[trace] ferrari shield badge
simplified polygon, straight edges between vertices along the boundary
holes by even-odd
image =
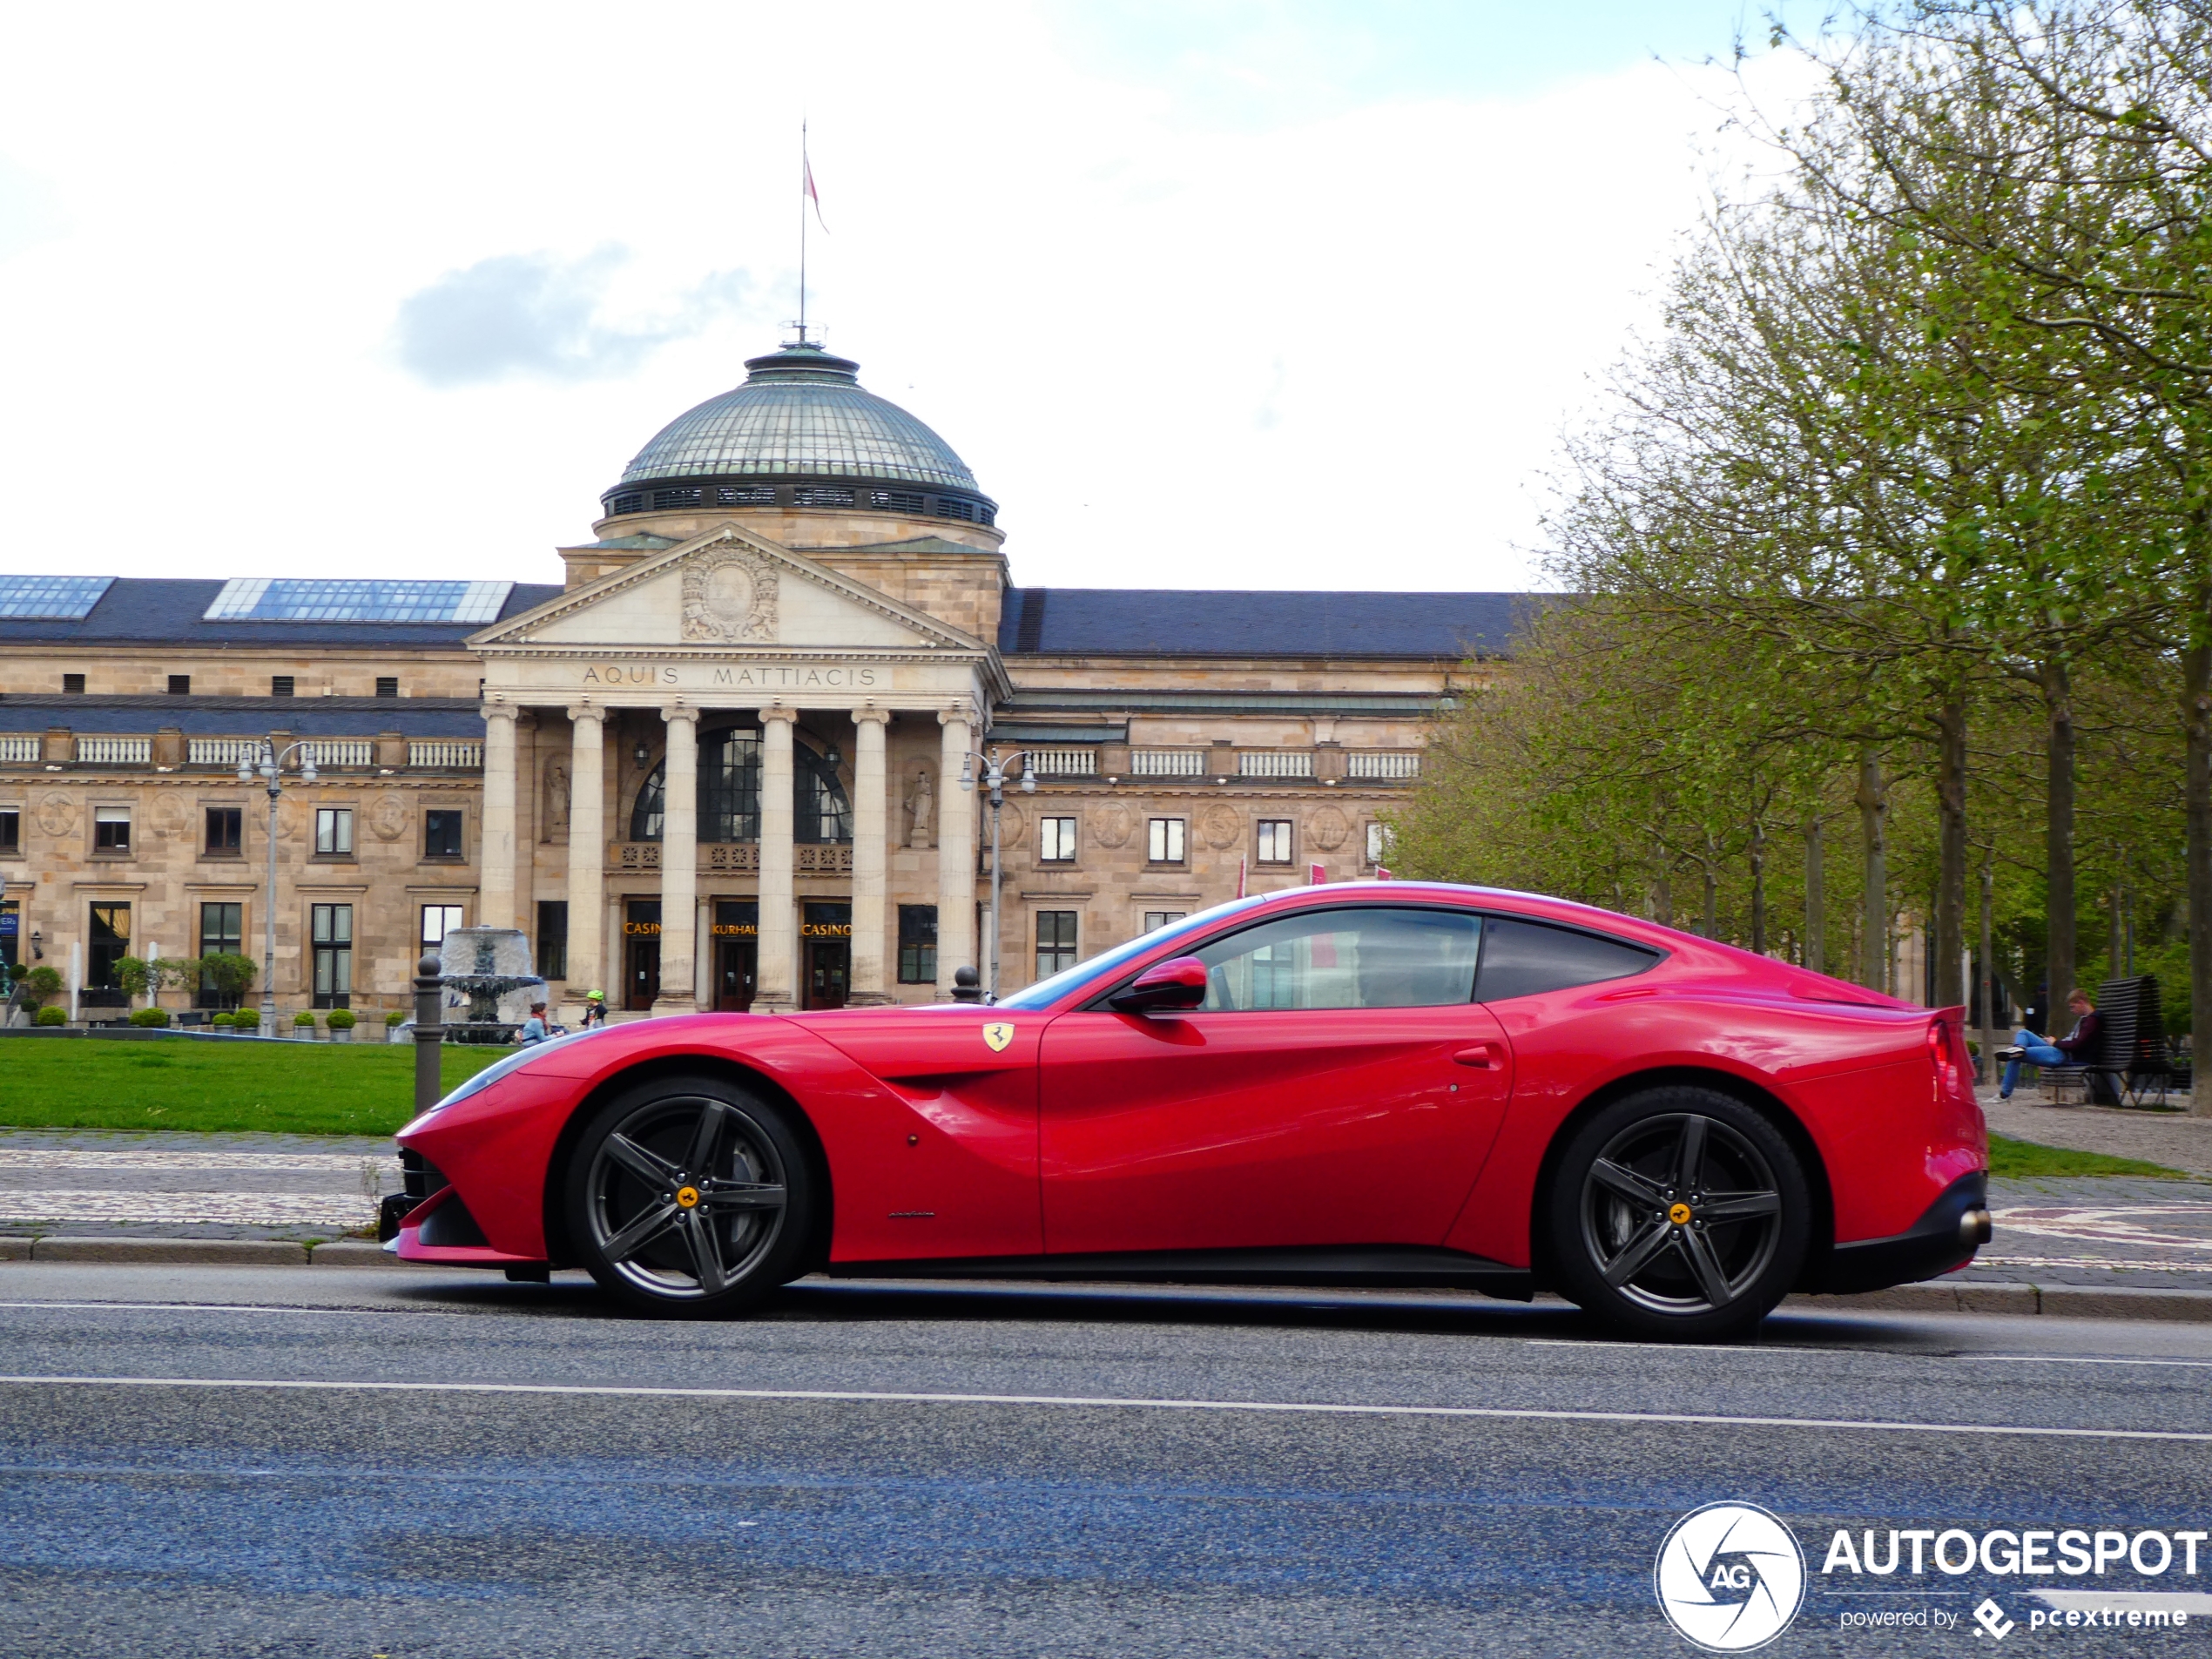
[[[1015,1028],[1013,1023],[1005,1022],[987,1022],[981,1028],[983,1039],[992,1052],[1003,1052],[1013,1040]]]

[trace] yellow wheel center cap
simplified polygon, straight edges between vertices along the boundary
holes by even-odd
[[[685,1209],[696,1207],[700,1201],[700,1194],[696,1187],[686,1185],[678,1189],[675,1196],[675,1200],[678,1205]]]
[[[1676,1226],[1688,1224],[1692,1217],[1692,1210],[1689,1204],[1677,1202],[1669,1210],[1669,1218]]]

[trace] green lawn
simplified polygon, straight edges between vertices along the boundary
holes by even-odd
[[[413,1049],[388,1043],[266,1043],[214,1039],[128,1040],[0,1038],[0,1127],[282,1132],[321,1135],[389,1135],[412,1116]],[[448,1045],[441,1050],[442,1085],[446,1090],[513,1050],[501,1047]]]
[[[2181,1179],[2192,1178],[2186,1174],[2145,1161],[2052,1147],[2008,1138],[1993,1133],[1989,1136],[1990,1173],[1994,1177],[2025,1178],[2085,1176],[2128,1176]]]

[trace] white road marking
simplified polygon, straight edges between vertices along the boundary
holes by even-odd
[[[1780,1428],[1905,1434],[1940,1434],[2212,1444],[2212,1431],[2200,1432],[1868,1420],[1838,1420],[1569,1409],[1201,1399],[1197,1399],[921,1393],[899,1391],[772,1389],[388,1380],[102,1376],[71,1374],[0,1374],[0,1386],[191,1389],[327,1393],[447,1393],[512,1396],[1005,1406],[1514,1421],[1540,1421],[1737,1428]]]

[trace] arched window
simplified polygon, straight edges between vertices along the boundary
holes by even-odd
[[[760,733],[752,728],[727,728],[701,734],[698,765],[698,839],[703,843],[752,842],[759,839]],[[799,843],[845,843],[852,838],[850,801],[828,759],[804,743],[793,742],[793,833]],[[664,815],[665,760],[653,769],[637,792],[631,817],[631,840],[652,841],[662,840]]]

